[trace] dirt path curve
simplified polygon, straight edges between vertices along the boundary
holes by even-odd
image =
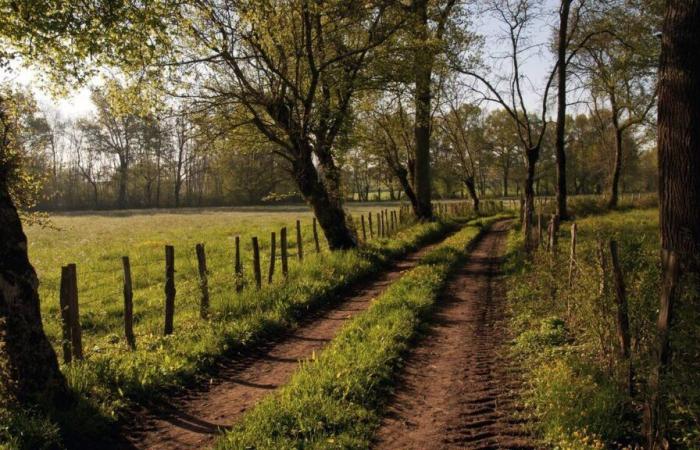
[[[288,381],[298,366],[299,361],[307,358],[324,347],[338,332],[346,322],[368,308],[371,302],[406,271],[416,266],[422,255],[438,243],[423,248],[397,261],[387,270],[348,289],[346,294],[331,307],[312,316],[296,330],[250,355],[223,363],[215,379],[201,390],[191,391],[168,402],[142,410],[127,428],[132,428],[121,442],[111,447],[115,448],[144,449],[201,449],[211,445],[220,433],[234,424],[244,412],[256,404],[260,399]]]
[[[405,367],[376,438],[376,449],[424,450],[465,448],[472,449],[534,449],[534,445],[522,428],[522,422],[518,419],[517,388],[512,366],[503,353],[503,344],[508,338],[504,316],[504,289],[498,273],[506,239],[507,222],[497,222],[476,245],[465,265],[452,278],[427,333],[407,358]]]

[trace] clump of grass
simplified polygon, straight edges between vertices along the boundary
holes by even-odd
[[[217,443],[220,449],[241,448],[271,449],[288,448],[367,448],[373,433],[379,422],[381,407],[390,388],[390,383],[399,366],[401,357],[410,345],[419,325],[429,314],[450,272],[465,254],[464,250],[480,232],[482,222],[471,224],[423,257],[418,266],[406,274],[375,301],[369,309],[354,319],[332,342],[323,352],[302,365],[289,384],[259,404],[245,416],[242,422]]]

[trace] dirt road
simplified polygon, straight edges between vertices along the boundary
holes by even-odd
[[[424,450],[465,448],[474,449],[534,449],[535,445],[524,430],[519,414],[517,380],[504,348],[504,344],[508,338],[504,313],[504,288],[498,273],[505,244],[507,222],[498,222],[476,245],[466,263],[451,280],[428,332],[410,353],[385,417],[376,437],[376,449]]]
[[[298,366],[300,360],[307,359],[315,352],[320,351],[338,332],[346,322],[368,308],[372,300],[382,293],[388,286],[417,264],[422,255],[437,244],[433,244],[402,258],[386,271],[369,280],[355,286],[333,307],[316,315],[290,334],[249,356],[225,362],[211,383],[199,390],[191,391],[159,405],[153,405],[136,414],[135,419],[128,425],[129,431],[114,447],[136,449],[199,449],[208,447],[221,432],[235,423],[245,411],[251,408],[263,397],[288,381]]]

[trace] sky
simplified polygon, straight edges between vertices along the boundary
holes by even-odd
[[[90,98],[90,89],[89,85],[68,93],[67,96],[56,98],[50,94],[48,89],[42,85],[34,70],[14,67],[10,74],[0,74],[0,83],[10,81],[21,86],[28,87],[34,92],[41,108],[46,112],[57,111],[62,118],[73,119],[90,115],[95,112],[95,108]],[[541,100],[537,92],[552,65],[552,56],[543,48],[539,50],[534,50],[524,65],[523,71],[534,84],[534,88],[526,94],[526,102],[535,109]],[[500,24],[492,18],[485,17],[476,19],[473,24],[475,31],[483,35],[485,39],[484,53],[486,57],[497,55],[506,50],[503,46],[504,40]],[[544,21],[533,28],[531,38],[533,43],[545,43],[551,35],[552,25]],[[552,11],[556,0],[545,0],[545,7]]]

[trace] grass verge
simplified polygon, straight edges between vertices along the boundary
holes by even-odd
[[[529,411],[534,417],[533,424],[546,445],[556,448],[575,450],[614,448],[640,448],[643,444],[643,411],[648,399],[648,384],[653,365],[660,276],[658,249],[658,211],[654,209],[630,210],[588,216],[578,221],[578,243],[574,277],[569,285],[569,223],[563,224],[559,238],[560,250],[555,254],[539,251],[529,258],[523,253],[522,233],[514,230],[509,237],[506,270],[508,274],[508,296],[512,328],[517,335],[513,348],[515,359],[521,361],[527,388],[525,394]],[[700,318],[691,293],[686,293],[684,300],[678,304],[672,339],[673,366],[667,381],[670,434],[676,448],[696,449],[700,440],[700,389],[696,386],[700,365],[697,356],[700,349]],[[620,354],[616,319],[617,309],[608,243],[611,238],[617,241],[628,302],[631,355],[627,361]],[[628,382],[630,364],[633,376],[631,393]]]
[[[471,222],[422,258],[418,266],[407,273],[374,302],[371,307],[348,324],[323,352],[304,363],[286,386],[264,400],[246,415],[241,423],[219,441],[217,445],[218,449],[271,449],[294,448],[324,449],[341,448],[368,448],[380,420],[382,407],[390,390],[392,380],[400,366],[402,357],[416,335],[419,326],[431,312],[450,273],[465,256],[465,250],[477,238],[484,226],[493,222],[496,217]]]

